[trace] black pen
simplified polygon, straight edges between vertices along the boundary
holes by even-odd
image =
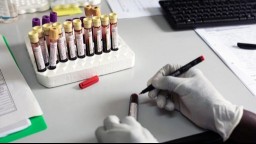
[[[251,50],[255,50],[256,48],[256,44],[242,43],[237,43],[237,45],[239,48]]]
[[[194,66],[200,63],[200,62],[204,61],[205,57],[204,59],[204,56],[201,56],[199,57],[187,64],[183,66],[179,69],[175,71],[170,74],[169,75],[169,76],[173,76],[176,77],[184,73]],[[150,91],[154,89],[153,85],[150,85],[139,94],[143,94]]]

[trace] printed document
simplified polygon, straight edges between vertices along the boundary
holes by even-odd
[[[224,27],[208,28],[204,28],[194,29],[197,33],[212,49],[226,64],[251,92],[255,97],[256,95],[256,61],[255,63],[256,57],[256,50],[248,50],[237,47],[237,43],[239,42],[244,43],[251,43],[256,44],[256,25],[244,25],[240,26],[230,26]]]
[[[27,120],[32,117],[39,116],[43,114],[39,105],[32,92],[18,68],[7,47],[1,35],[0,36],[0,134],[4,135],[10,131],[14,130],[18,130],[23,127],[24,129],[31,124]],[[4,130],[8,130],[5,133]]]
[[[161,15],[162,15],[161,8],[158,0],[107,0],[113,12],[117,13],[119,19],[126,18],[134,18],[146,16]]]

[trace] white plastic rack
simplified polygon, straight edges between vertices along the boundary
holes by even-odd
[[[129,47],[119,35],[119,51],[112,51],[109,53],[104,53],[100,55],[95,55],[91,57],[86,57],[82,59],[78,59],[74,61],[69,60],[68,62],[64,63],[59,62],[55,70],[48,70],[44,72],[38,72],[35,60],[30,42],[28,36],[25,40],[27,48],[28,53],[34,69],[37,78],[39,82],[44,86],[50,88],[59,86],[75,82],[81,81],[96,75],[100,76],[116,72],[134,67],[135,63],[135,54]]]

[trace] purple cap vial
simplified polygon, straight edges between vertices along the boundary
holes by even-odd
[[[42,18],[42,25],[49,23],[50,23],[50,17],[46,15],[45,14]]]
[[[53,23],[57,22],[58,17],[56,12],[51,12],[50,15],[50,21]]]
[[[33,18],[32,21],[32,27],[39,26],[41,25],[40,20],[39,18]]]

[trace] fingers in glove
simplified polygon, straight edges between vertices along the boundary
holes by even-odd
[[[120,124],[120,119],[116,116],[108,116],[104,121],[104,126],[105,130],[109,130],[114,128],[115,126]]]
[[[169,99],[168,98],[167,103],[165,106],[165,109],[168,111],[174,111],[175,107],[174,103]]]
[[[155,89],[151,91],[148,93],[148,95],[152,100],[155,100],[157,97],[159,93],[159,90],[157,89]]]
[[[133,127],[138,127],[136,128],[141,127],[140,123],[138,123],[136,119],[134,117],[128,116],[121,121],[122,124],[126,124]]]
[[[152,85],[157,89],[163,90],[167,90],[171,92],[172,91],[178,86],[186,79],[182,78],[175,77],[169,76],[165,76],[167,77],[162,77],[154,80],[152,81]]]
[[[157,101],[157,106],[162,109],[165,108],[165,107],[167,103],[168,95],[168,91],[160,91],[157,97],[156,103]]]
[[[98,130],[95,131],[95,135],[99,143],[103,143],[103,138],[106,134],[106,132],[104,127],[100,127],[96,129]]]

